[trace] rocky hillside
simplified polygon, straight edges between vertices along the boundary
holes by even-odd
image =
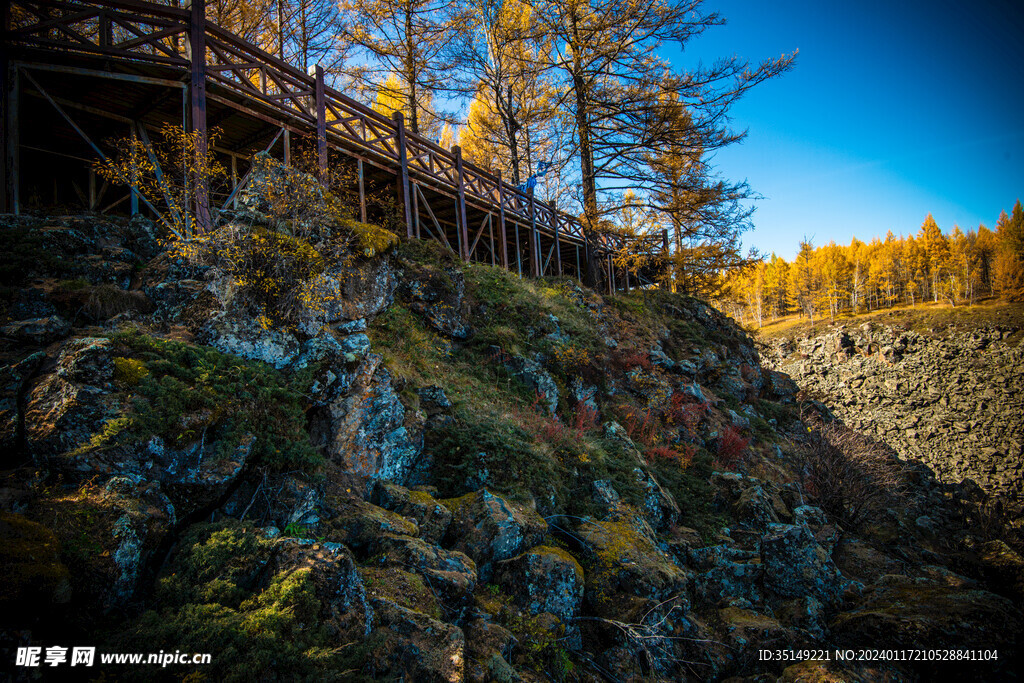
[[[199,652],[213,655],[210,665],[96,666],[92,678],[162,680],[390,680],[425,681],[932,680],[940,663],[900,661],[803,661],[807,656],[766,659],[761,651],[849,648],[962,648],[996,651],[998,659],[940,666],[969,678],[996,679],[1018,672],[1024,561],[1004,544],[965,527],[957,491],[836,424],[805,421],[788,376],[763,368],[750,337],[701,301],[657,291],[604,297],[565,279],[525,281],[497,268],[464,264],[431,243],[404,243],[385,251],[364,246],[370,226],[342,224],[303,233],[262,217],[257,207],[188,250],[160,242],[153,224],[92,217],[2,217],[2,278],[0,548],[0,646],[6,673],[21,681],[71,670],[14,666],[16,648],[93,645],[99,652]]]
[[[926,463],[943,482],[958,483],[966,479],[978,484],[1006,513],[1006,519],[1016,526],[1020,524],[1024,493],[1024,355],[1019,326],[1010,321],[1002,325],[982,324],[921,333],[901,326],[872,323],[845,325],[817,336],[773,341],[769,356],[775,368],[791,375],[805,391],[825,402],[844,422],[890,446],[901,457]]]

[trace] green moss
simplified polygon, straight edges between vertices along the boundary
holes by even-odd
[[[122,349],[125,355],[115,359],[115,377],[131,389],[131,400],[126,413],[108,422],[103,431],[86,446],[94,447],[139,441],[158,435],[177,448],[201,439],[218,444],[215,457],[229,457],[251,434],[254,438],[251,457],[253,463],[276,469],[314,469],[322,460],[312,447],[305,427],[304,396],[311,381],[313,369],[287,376],[263,363],[245,361],[209,348],[153,338],[134,331],[115,334],[111,337]]]
[[[63,602],[70,598],[69,569],[61,562],[59,541],[54,533],[45,527],[27,519],[22,515],[0,512],[0,573],[4,578],[0,593],[0,624],[7,622],[10,617],[23,616],[28,608],[35,612],[55,602]]]
[[[361,567],[359,571],[369,596],[389,600],[401,606],[427,615],[435,619],[442,619],[442,613],[436,597],[420,576],[395,567]]]
[[[262,543],[253,529],[232,520],[220,523],[193,525],[181,540],[181,549],[169,566],[165,575],[159,579],[156,593],[159,603],[166,605],[182,605],[192,602],[221,604],[236,609],[252,587],[261,567],[260,556]]]
[[[154,606],[113,638],[110,646],[126,651],[185,651],[213,653],[212,664],[202,670],[212,680],[241,681],[265,679],[269,671],[295,681],[361,680],[354,667],[361,667],[362,647],[347,647],[321,618],[322,598],[317,595],[311,568],[302,566],[267,576],[272,547],[259,537],[256,530],[233,520],[220,523],[193,525],[182,538],[179,550],[161,574],[154,596]],[[184,672],[171,666],[166,671],[142,670],[126,674],[139,680],[178,680]]]
[[[475,414],[467,410],[457,410],[454,422],[428,433],[425,449],[434,459],[435,482],[442,496],[453,496],[467,490],[467,480],[486,472],[486,484],[495,491],[515,498],[528,493],[545,496],[561,496],[561,474],[556,462],[539,447],[535,439],[513,421],[496,416]]]
[[[713,456],[704,449],[699,449],[693,458],[690,465],[684,470],[674,463],[657,460],[652,464],[651,469],[660,483],[672,494],[679,506],[681,513],[679,523],[697,530],[705,541],[711,541],[722,527],[728,525],[729,520],[714,510],[711,504],[714,496],[714,490],[709,481],[712,470]]]
[[[146,367],[145,363],[137,359],[120,357],[116,357],[113,361],[114,366],[113,377],[116,382],[130,387],[134,387],[144,378],[150,373]]]

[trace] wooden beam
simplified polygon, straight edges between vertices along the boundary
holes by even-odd
[[[82,138],[93,150],[101,160],[106,161],[107,157],[93,141],[88,136],[35,80],[26,70],[24,74],[26,78],[48,101],[61,116]],[[141,199],[157,216],[161,222],[178,237],[182,237],[175,229],[162,218],[158,210],[142,195]]]
[[[550,206],[552,220],[554,227],[555,255],[557,266],[557,273],[560,278],[563,274],[563,270],[560,245],[560,235],[558,217],[555,201],[551,199]]]
[[[3,100],[3,120],[5,124],[0,132],[3,139],[3,156],[0,162],[2,167],[3,187],[0,191],[2,197],[0,209],[3,213],[20,214],[19,122],[18,83],[19,79],[17,67],[7,59],[5,52],[0,62],[0,69],[2,69],[3,87],[0,96]]]
[[[420,219],[418,205],[418,190],[414,190],[412,193],[412,212],[414,224],[414,234],[417,240],[421,238]],[[360,180],[361,178],[361,163],[360,165]],[[360,182],[360,191],[362,191],[362,185]]]

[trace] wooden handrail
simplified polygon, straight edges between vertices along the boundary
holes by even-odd
[[[318,92],[316,76],[308,74],[209,20],[204,22],[206,81],[248,97],[298,120],[316,135],[328,110],[363,122],[355,126],[335,125],[330,120],[319,134],[343,141],[394,162],[397,158],[397,149],[390,150],[386,141],[399,135],[394,121],[332,87],[321,85]],[[38,16],[30,7],[78,14],[64,20],[68,26],[61,28],[62,16],[48,16],[43,23],[52,25],[69,37],[64,42],[32,35],[33,25],[4,33],[5,40],[47,46],[59,45],[69,50],[143,60],[179,67],[189,64],[183,41],[166,41],[168,29],[178,28],[171,35],[190,35],[191,10],[137,0],[14,0],[10,3]],[[555,236],[581,242],[587,240],[581,221],[574,215],[561,212],[502,180],[501,174],[463,160],[430,139],[407,130],[403,132],[408,159],[426,154],[429,170],[413,162],[408,165],[409,172],[446,186],[453,192],[485,201],[493,210],[537,226],[547,237]],[[126,47],[108,45],[99,37],[96,44],[70,25],[92,18],[91,13],[96,12],[95,21],[120,21],[123,28],[132,23],[159,28],[162,33],[152,36],[140,34]],[[620,235],[599,233],[588,236],[593,246],[603,250],[616,249],[627,241]],[[259,70],[263,91],[251,83],[245,72]],[[636,244],[654,243],[662,238],[636,239]],[[363,138],[354,132],[361,125]],[[316,101],[304,103],[304,98]]]

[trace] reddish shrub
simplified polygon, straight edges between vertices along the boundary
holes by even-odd
[[[719,441],[717,456],[717,462],[724,466],[730,466],[734,465],[740,461],[745,453],[750,443],[750,439],[742,437],[735,426],[730,425],[725,427]]]
[[[621,371],[627,372],[638,367],[648,372],[652,370],[653,366],[648,355],[633,349],[624,349],[613,353],[611,359],[614,366]]]
[[[625,417],[625,422],[624,426],[631,439],[636,443],[644,445],[652,445],[658,430],[657,419],[652,414],[651,408],[641,410],[634,408],[628,408]]]
[[[588,406],[582,402],[578,402],[573,411],[571,418],[571,426],[577,437],[581,436],[585,433],[594,429],[597,427],[599,414],[597,410]]]
[[[666,411],[666,420],[669,424],[683,427],[690,438],[695,438],[699,423],[707,416],[708,408],[707,404],[697,402],[691,395],[681,392],[672,393],[669,406]]]
[[[696,447],[691,444],[679,444],[670,446],[663,445],[650,447],[644,452],[648,462],[659,459],[668,461],[677,464],[681,469],[685,469],[689,466],[696,451]]]

